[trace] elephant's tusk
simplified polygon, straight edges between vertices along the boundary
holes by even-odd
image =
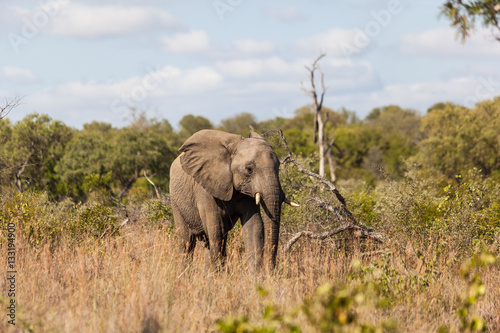
[[[255,195],[255,199],[256,205],[259,205],[260,204],[260,200],[261,196],[260,193],[257,192]]]
[[[293,207],[300,207],[300,205],[296,203],[291,201],[285,197],[284,200],[285,203]]]

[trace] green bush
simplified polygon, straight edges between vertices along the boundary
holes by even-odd
[[[92,203],[87,205],[86,205],[79,208],[75,217],[70,225],[70,231],[73,238],[78,239],[85,235],[95,238],[101,238],[107,235],[115,235],[118,231],[117,218],[111,208],[98,203]]]
[[[140,209],[141,221],[143,223],[146,225],[153,225],[161,227],[168,226],[172,225],[173,219],[173,215],[171,207],[165,204],[164,202],[157,199],[148,199],[142,204]]]
[[[15,223],[16,237],[25,239],[31,245],[40,245],[45,244],[56,245],[64,238],[68,240],[79,240],[83,237],[90,237],[97,238],[117,234],[118,229],[116,217],[112,208],[96,203],[90,203],[83,206],[74,204],[70,198],[56,203],[49,200],[46,192],[42,193],[30,191],[26,191],[21,194],[16,195],[3,201],[0,207],[0,224],[4,230],[9,223]],[[6,239],[6,234],[1,232],[0,243],[4,243]]]
[[[376,228],[390,235],[401,243],[409,242],[420,247],[421,252],[431,244],[440,244],[441,247],[455,250],[464,255],[472,252],[479,245],[491,243],[500,233],[499,184],[487,178],[482,178],[477,171],[472,170],[464,176],[457,176],[456,181],[447,185],[443,188],[439,182],[434,179],[421,179],[415,169],[410,169],[403,181],[380,183],[375,190],[376,194],[376,201],[375,212],[379,218]]]
[[[218,331],[227,333],[252,332],[299,332],[303,331],[326,332],[347,332],[372,333],[396,331],[394,322],[390,321],[384,322],[379,325],[373,325],[362,322],[356,312],[362,307],[368,307],[372,309],[383,309],[386,305],[386,300],[379,295],[376,284],[370,283],[362,285],[336,287],[329,283],[325,283],[317,288],[313,295],[304,299],[298,307],[281,314],[277,311],[275,306],[264,302],[262,317],[252,322],[247,316],[236,317],[228,316],[217,321],[216,326]],[[257,288],[260,296],[265,297],[268,293],[261,288]],[[299,319],[302,314],[307,320],[300,323]]]
[[[21,237],[27,240],[29,244],[36,245],[44,243],[55,243],[60,240],[63,233],[63,224],[59,221],[58,216],[59,206],[49,201],[47,193],[41,193],[29,191],[25,191],[8,199],[5,199],[0,207],[0,223],[4,231],[9,223],[15,223],[16,237]],[[0,238],[0,243],[6,242],[6,233],[1,233]]]

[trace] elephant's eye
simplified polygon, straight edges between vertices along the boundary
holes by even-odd
[[[252,174],[253,172],[253,167],[251,166],[246,166],[245,168],[248,174]]]

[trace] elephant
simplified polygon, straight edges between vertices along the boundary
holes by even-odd
[[[228,233],[239,219],[241,223],[246,256],[256,269],[260,269],[265,258],[271,268],[275,268],[279,237],[281,206],[282,202],[297,206],[286,198],[279,180],[279,171],[280,161],[269,143],[260,135],[252,131],[248,139],[238,135],[216,130],[200,130],[187,139],[179,149],[182,153],[172,163],[170,171],[170,196],[176,232],[180,240],[182,252],[191,259],[197,241],[204,241],[209,251],[210,262],[214,266],[224,265],[226,257],[226,245]],[[260,211],[261,206],[264,213],[262,218]]]

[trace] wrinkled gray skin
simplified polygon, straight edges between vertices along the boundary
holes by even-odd
[[[233,228],[239,218],[241,222],[246,254],[255,268],[260,268],[265,257],[271,268],[275,266],[279,235],[281,204],[285,197],[279,181],[279,160],[269,144],[259,135],[253,132],[249,138],[214,130],[203,130],[194,134],[178,149],[183,152],[172,164],[170,174],[170,193],[176,229],[181,242],[181,249],[191,258],[197,240],[203,240],[210,251],[210,257],[213,265],[225,260],[226,252],[227,233]],[[261,196],[260,205],[264,210],[263,220],[255,198],[257,193]]]

